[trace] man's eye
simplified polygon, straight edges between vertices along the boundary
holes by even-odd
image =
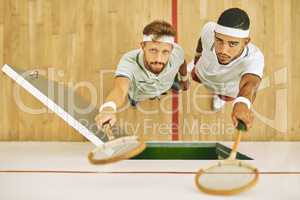
[[[220,44],[222,44],[222,40],[217,39],[216,42]]]
[[[150,49],[151,54],[152,53],[156,53],[158,51],[155,49]]]
[[[230,48],[231,47],[234,47],[238,45],[238,43],[229,43]]]

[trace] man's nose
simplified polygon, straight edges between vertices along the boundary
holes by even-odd
[[[220,53],[228,55],[229,46],[226,44],[222,44],[220,47]]]
[[[156,57],[156,62],[162,63],[163,59],[163,57],[161,53],[158,53]]]

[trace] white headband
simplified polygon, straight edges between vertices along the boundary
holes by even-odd
[[[216,24],[215,28],[215,32],[226,35],[239,38],[245,38],[249,37],[249,34],[250,30],[242,30],[234,28],[224,26],[217,24]]]
[[[157,39],[156,38],[157,36],[150,34],[152,35],[144,35],[143,38],[143,42],[153,41],[162,42],[173,44],[175,44],[175,38],[173,36],[169,36],[165,35],[162,36]]]

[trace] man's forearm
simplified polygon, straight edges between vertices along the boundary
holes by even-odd
[[[202,54],[202,50],[203,51],[201,38],[199,38],[197,46],[195,55],[194,60],[194,64],[196,64],[200,58]]]
[[[129,84],[129,79],[125,77],[116,77],[116,78],[114,81],[114,86],[113,88],[107,97],[105,101],[105,103],[110,102],[110,104],[115,104],[112,106],[114,110],[123,105],[125,101],[128,94]],[[105,106],[106,108],[105,104],[101,106]],[[108,107],[110,107],[110,106],[106,106]]]
[[[196,50],[197,53],[202,53],[203,49],[202,46],[201,36],[198,41],[197,47]]]
[[[124,104],[127,94],[127,92],[125,92],[121,89],[123,88],[115,87],[109,94],[106,99],[105,102],[113,101],[116,105],[117,108],[122,106]]]
[[[186,76],[188,74],[187,69],[187,65],[185,60],[184,63],[180,66],[179,71],[180,75],[182,76]]]
[[[246,82],[240,89],[238,96],[242,96],[248,98],[251,102],[252,103],[253,103],[256,97],[257,89],[258,91],[259,83],[257,82],[248,81],[250,82]]]
[[[232,115],[232,119],[234,123],[234,127],[238,125],[238,120],[242,121],[246,124],[247,128],[251,128],[253,120],[253,116],[251,110],[251,106],[253,103],[255,99],[258,88],[261,81],[260,77],[254,74],[245,74],[241,79],[239,88],[239,92],[238,96],[233,102],[234,107],[233,108]]]

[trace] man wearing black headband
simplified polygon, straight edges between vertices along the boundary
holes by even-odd
[[[252,125],[253,117],[251,110],[251,106],[255,99],[256,93],[263,75],[264,63],[264,57],[261,51],[254,45],[250,41],[249,33],[250,31],[250,22],[248,14],[244,11],[238,8],[231,8],[224,11],[219,18],[217,23],[209,22],[203,27],[196,51],[194,62],[195,65],[191,73],[193,80],[203,84],[214,93],[212,106],[215,111],[220,110],[224,105],[226,101],[233,101],[234,106],[232,113],[233,126],[237,126],[238,119],[243,120],[249,129]]]

